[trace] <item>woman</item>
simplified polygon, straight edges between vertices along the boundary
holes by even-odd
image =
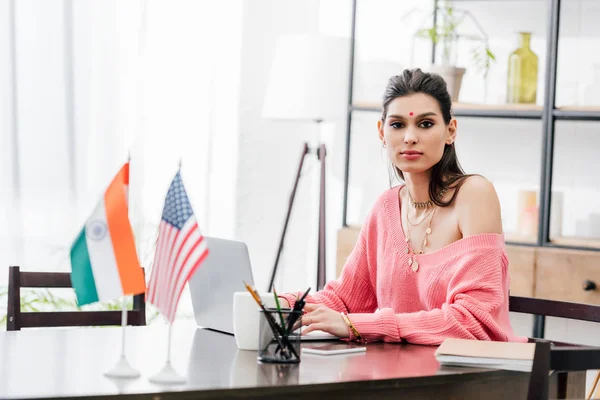
[[[509,322],[508,297],[510,280],[502,230],[499,200],[492,184],[484,178],[465,174],[459,164],[455,148],[457,121],[451,117],[451,100],[444,81],[440,76],[413,69],[391,78],[385,91],[382,117],[377,124],[380,139],[397,173],[405,184],[389,189],[379,197],[363,225],[357,242],[339,278],[307,298],[303,320],[305,331],[321,330],[337,336],[369,341],[408,342],[419,344],[439,344],[447,337],[502,341],[527,341],[527,338],[515,336]],[[296,294],[281,295],[293,307]]]

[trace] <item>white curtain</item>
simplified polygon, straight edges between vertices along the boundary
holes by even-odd
[[[19,265],[26,270],[69,270],[68,252],[72,241],[119,167],[131,157],[130,214],[141,259],[145,267],[151,262],[155,228],[159,224],[165,192],[181,160],[183,178],[203,232],[233,236],[233,207],[236,155],[238,84],[242,23],[242,0],[210,1],[178,0],[105,0],[101,1],[43,0],[0,0],[0,86],[0,286],[7,284],[7,265]]]

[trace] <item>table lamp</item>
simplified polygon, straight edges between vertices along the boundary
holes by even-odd
[[[312,34],[299,34],[295,35],[283,35],[278,38],[262,113],[264,118],[271,119],[316,123],[319,134],[316,143],[310,144],[306,141],[303,146],[296,176],[294,182],[271,276],[268,291],[272,290],[294,200],[305,157],[310,154],[316,156],[320,162],[320,180],[317,276],[317,291],[324,286],[326,277],[326,234],[325,201],[326,187],[325,183],[326,171],[325,165],[326,149],[319,137],[323,121],[343,115],[345,101],[347,101],[347,88],[348,78],[346,73],[349,60],[349,41],[345,38]]]

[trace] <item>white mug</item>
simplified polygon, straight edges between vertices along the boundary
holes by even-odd
[[[234,293],[233,308],[233,326],[236,343],[238,348],[242,350],[258,350],[259,336],[260,308],[248,291],[243,292],[238,292]],[[261,298],[264,305],[268,308],[276,307],[274,296],[272,293],[261,293]]]

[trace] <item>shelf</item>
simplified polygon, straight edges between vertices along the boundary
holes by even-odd
[[[558,247],[579,248],[600,249],[600,238],[588,238],[566,237],[555,237],[551,238],[550,245]]]
[[[517,104],[495,105],[478,104],[458,103],[454,103],[453,106],[455,116],[476,117],[499,118],[532,119],[541,119],[543,107],[533,104]]]
[[[493,118],[537,119],[541,119],[543,107],[533,104],[519,104],[497,105],[476,104],[462,103],[453,103],[453,111],[455,116],[470,117]],[[358,102],[350,107],[351,111],[381,112],[381,105],[374,103],[362,103]]]
[[[350,106],[350,110],[355,111],[380,112],[381,112],[382,108],[380,104],[367,102],[360,102],[354,104]]]
[[[590,121],[600,121],[600,106],[565,106],[555,109],[553,112],[554,117],[558,120],[567,120]]]

